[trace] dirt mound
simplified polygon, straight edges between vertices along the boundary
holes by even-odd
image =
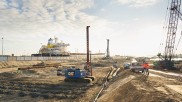
[[[118,101],[123,102],[176,102],[175,100],[168,98],[165,94],[161,93],[156,93],[156,90],[151,90],[154,88],[146,87],[150,89],[149,90],[136,85],[135,81],[131,81],[133,82],[130,82],[126,84],[121,87],[115,92],[113,93],[116,94],[112,96],[115,96],[110,99],[109,98],[107,99],[111,101],[109,102],[120,102]],[[145,84],[147,83],[143,83],[141,84]]]
[[[113,79],[108,87],[99,99],[98,102],[177,102],[179,101],[173,98],[169,97],[169,95],[162,93],[164,92],[159,91],[154,87],[155,85],[153,82],[149,81],[148,77],[143,75],[139,73],[133,73],[128,70],[122,72],[114,79]]]

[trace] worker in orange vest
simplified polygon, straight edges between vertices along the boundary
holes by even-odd
[[[148,71],[149,67],[149,64],[146,62],[145,61],[143,65],[142,65],[144,69],[143,68],[143,73],[149,75],[149,69]]]

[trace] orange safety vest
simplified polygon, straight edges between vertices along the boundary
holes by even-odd
[[[146,63],[142,65],[144,68],[149,68],[149,67],[148,63]]]

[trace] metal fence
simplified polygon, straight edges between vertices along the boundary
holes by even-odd
[[[78,59],[76,60],[84,59],[87,57],[83,55],[73,55],[71,56],[58,57],[54,56],[56,57],[40,57],[26,56],[0,56],[0,61],[40,61],[45,60],[43,61],[48,60],[71,60],[75,59],[73,60]],[[104,57],[104,55],[92,55],[92,58],[100,58]]]

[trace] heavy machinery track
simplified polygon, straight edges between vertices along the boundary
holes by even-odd
[[[72,78],[65,78],[65,80],[63,81],[68,82],[72,82],[85,83],[91,83],[92,81],[92,79],[90,78],[76,78],[78,79]]]
[[[24,70],[9,70],[8,67],[6,72],[5,68],[0,74],[0,102],[7,102],[11,101],[16,102],[23,102],[27,101],[38,102],[36,101],[44,102],[48,101],[49,102],[56,101],[67,102],[71,102],[75,101],[76,102],[85,101],[89,101],[91,102],[99,90],[101,85],[103,81],[102,81],[105,75],[110,69],[110,67],[106,67],[102,68],[103,67],[98,67],[92,70],[96,73],[94,74],[96,78],[96,79],[93,77],[89,78],[89,80],[93,80],[93,83],[84,83],[72,82],[70,83],[64,82],[64,77],[62,76],[57,76],[57,67],[47,67],[45,68],[36,68]]]
[[[13,76],[12,74],[7,74],[1,73],[0,76],[3,76],[1,77],[0,78],[0,84],[1,82],[0,89],[0,96],[1,94],[6,95],[16,95],[20,97],[29,96],[33,98],[40,97],[44,98],[45,99],[74,99],[81,95],[85,93],[85,91],[89,88],[88,85],[84,84],[75,85],[60,83],[62,84],[56,84],[38,83],[30,83],[30,82],[19,79],[13,78]],[[8,77],[10,77],[12,75],[12,78],[9,79]]]
[[[175,79],[181,82],[182,82],[182,77],[179,76],[169,75],[157,72],[150,70],[150,73],[156,74],[167,78]]]
[[[58,99],[71,98],[71,99],[76,98],[76,96],[81,94],[85,92],[84,91],[88,89],[88,87],[80,87],[82,88],[78,87],[79,88],[73,87],[69,87],[61,85],[62,86],[58,85],[53,85],[39,84],[23,83],[21,81],[17,82],[13,82],[12,80],[12,82],[0,81],[1,84],[0,89],[0,94],[4,94],[11,95],[17,93],[18,93],[19,96],[26,96],[28,95],[32,97],[44,97],[45,99],[45,95],[47,98],[54,98]]]

